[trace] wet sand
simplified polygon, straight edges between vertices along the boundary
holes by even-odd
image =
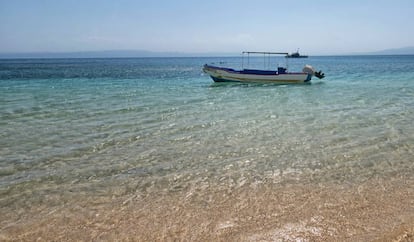
[[[239,187],[213,186],[207,183],[201,187],[174,191],[169,190],[144,192],[139,190],[125,194],[96,195],[84,193],[70,195],[66,193],[45,196],[43,201],[39,201],[37,206],[20,203],[0,208],[1,225],[0,240],[5,241],[112,241],[116,240],[129,241],[307,241],[414,241],[414,179],[409,177],[395,176],[391,178],[372,178],[358,184],[351,184],[346,182],[311,184],[305,185],[298,181],[276,183],[263,181],[258,183],[248,182]]]

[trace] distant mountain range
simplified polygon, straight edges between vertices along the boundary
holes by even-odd
[[[16,53],[0,53],[0,58],[4,59],[7,58],[124,58],[147,57],[216,57],[235,56],[239,56],[239,53],[221,53],[217,52],[201,53],[168,52],[156,52],[140,50],[106,50],[104,51],[90,51],[68,52],[38,52]],[[352,53],[352,55],[414,55],[414,46],[401,48],[389,49],[379,51],[362,53]]]
[[[237,56],[237,53],[195,53],[173,52],[156,52],[140,50],[105,50],[103,51],[90,51],[68,52],[44,52],[10,53],[0,53],[0,58],[125,58],[148,57],[206,57],[229,56]]]
[[[414,55],[414,46],[410,46],[410,47],[399,48],[389,49],[378,51],[367,53],[365,54],[376,55]]]

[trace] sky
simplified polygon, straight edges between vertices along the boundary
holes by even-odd
[[[208,53],[239,53],[243,51],[284,51],[291,52],[299,49],[304,54],[340,54],[366,52],[410,46],[414,46],[414,0],[341,0],[283,0],[164,0],[6,0],[0,0],[0,53],[45,52],[67,52],[113,50],[141,50],[161,52]]]

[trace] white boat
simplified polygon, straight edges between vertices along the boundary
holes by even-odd
[[[202,70],[207,74],[216,82],[253,82],[266,83],[289,84],[309,83],[314,75],[319,78],[323,78],[324,74],[320,71],[316,73],[312,66],[306,64],[302,71],[303,72],[288,72],[286,68],[282,67],[278,67],[277,70],[269,70],[247,69],[236,70],[231,68],[221,67],[205,64]],[[253,54],[276,55],[288,55],[288,53],[270,52],[243,52],[243,59],[245,54]]]

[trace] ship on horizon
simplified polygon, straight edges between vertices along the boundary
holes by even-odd
[[[308,56],[306,55],[300,55],[299,50],[299,48],[297,51],[290,54],[286,55],[286,58],[308,58]]]

